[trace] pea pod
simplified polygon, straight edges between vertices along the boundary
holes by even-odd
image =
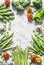
[[[42,0],[33,0],[33,4],[35,8],[36,7],[38,9],[40,9],[42,6]]]
[[[41,23],[42,21],[43,16],[44,18],[44,8],[42,9],[34,16],[34,20],[37,22]]]

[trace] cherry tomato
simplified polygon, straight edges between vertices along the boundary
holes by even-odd
[[[30,61],[35,61],[36,57],[35,55],[32,55],[28,58],[32,60]]]
[[[29,7],[25,10],[27,10],[27,13],[32,13],[32,9],[33,8]]]
[[[3,55],[4,59],[8,59],[9,58],[9,54],[6,52],[4,52]]]
[[[33,18],[33,14],[30,13],[28,14],[27,15],[28,20],[32,20]]]
[[[10,5],[10,0],[5,0],[5,5],[8,6]]]
[[[36,61],[37,63],[41,63],[42,61],[43,60],[39,57],[36,57]]]

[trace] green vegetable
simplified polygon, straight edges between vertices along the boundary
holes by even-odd
[[[28,55],[27,51],[22,49],[21,47],[17,46],[15,50],[13,47],[12,52],[12,57],[16,65],[27,65],[28,63]]]
[[[14,17],[12,10],[4,5],[5,4],[0,4],[0,20],[1,20],[5,23],[10,20],[14,18],[13,15]]]
[[[42,21],[43,16],[44,18],[44,8],[42,9],[34,16],[34,20],[37,22],[41,23]]]
[[[1,51],[6,48],[10,47],[12,42],[12,34],[8,35],[10,34],[7,34],[3,36],[0,40],[0,51]]]
[[[37,48],[35,49],[41,53],[44,54],[43,49],[41,49],[41,43],[39,42],[38,38],[35,37],[33,37],[33,39],[35,41],[35,44],[34,44]],[[43,44],[43,43],[42,43]],[[35,44],[36,44],[36,45]],[[38,50],[37,49],[38,49]],[[40,49],[41,49],[41,50]]]
[[[13,7],[14,6],[19,10],[24,10],[24,7],[28,5],[29,3],[30,5],[30,0],[15,0],[17,1],[13,0],[12,3]]]
[[[38,38],[44,42],[44,38],[43,38],[40,36],[36,35]]]
[[[38,9],[40,9],[42,6],[42,0],[33,0],[33,4],[35,8],[36,7]]]
[[[14,6],[19,10],[24,10],[24,7],[18,2],[14,2],[13,0],[12,5]]]
[[[6,8],[6,6],[2,6],[0,9],[1,10]]]
[[[3,5],[4,7],[4,4],[0,4],[0,9]]]
[[[12,38],[11,38],[5,42],[6,43],[2,45],[1,49],[5,48],[9,43],[10,41],[11,43]]]
[[[37,35],[39,34],[36,35],[32,37],[33,41],[32,44],[33,42],[32,47],[28,47],[28,53],[31,52],[36,54],[42,56],[44,55],[44,38],[42,37],[40,36],[42,35]]]
[[[0,65],[6,65],[4,61],[2,60],[0,60]]]
[[[3,16],[0,15],[0,19],[3,20]]]
[[[9,19],[13,19],[15,17],[13,16],[9,16]]]
[[[0,10],[0,13],[5,13],[3,12],[11,11],[11,9],[7,8]]]

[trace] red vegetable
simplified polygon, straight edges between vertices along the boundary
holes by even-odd
[[[8,6],[10,5],[10,0],[5,0],[5,5]]]
[[[29,57],[29,58],[31,61],[35,61],[36,56],[34,54]]]
[[[34,14],[31,13],[27,14],[27,16],[28,20],[32,20],[33,19],[33,15]]]
[[[6,61],[9,57],[9,54],[6,52],[5,53],[4,51],[3,56]]]

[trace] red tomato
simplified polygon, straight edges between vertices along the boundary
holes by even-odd
[[[4,59],[8,59],[9,58],[9,54],[6,52],[4,52],[3,55]]]
[[[28,20],[32,20],[33,18],[33,14],[30,13],[28,14],[27,15]]]
[[[31,61],[35,61],[36,57],[35,55],[31,55],[29,59],[31,59]]]
[[[5,5],[8,6],[10,5],[10,0],[5,0]]]

